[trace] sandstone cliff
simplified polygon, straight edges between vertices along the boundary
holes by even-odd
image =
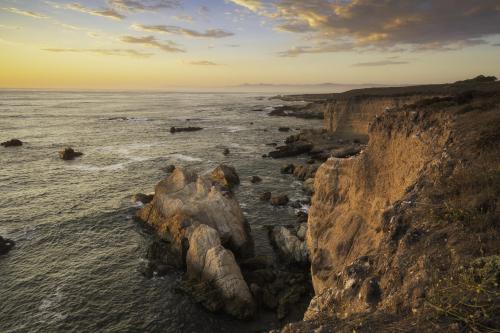
[[[500,208],[497,204],[500,186],[500,89],[497,83],[474,86],[476,91],[444,94],[439,90],[432,94],[390,98],[386,97],[355,98],[331,102],[331,111],[340,113],[333,122],[325,121],[327,128],[340,128],[339,135],[366,132],[369,137],[368,147],[357,156],[346,158],[329,158],[318,170],[315,177],[314,194],[309,215],[307,240],[311,258],[311,274],[316,295],[310,305],[303,322],[284,327],[283,332],[310,332],[316,329],[327,332],[411,331],[412,327],[418,331],[485,331],[498,328],[500,250],[499,233]],[[340,129],[346,122],[352,126],[346,130]],[[433,95],[446,97],[425,98]]]

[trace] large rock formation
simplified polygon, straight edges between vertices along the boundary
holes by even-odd
[[[219,177],[212,179],[208,176],[200,176],[186,170],[177,167],[169,177],[159,183],[156,187],[153,201],[144,206],[138,213],[139,218],[152,226],[157,232],[161,238],[169,243],[168,249],[171,253],[169,263],[187,267],[188,277],[192,280],[205,283],[216,291],[216,295],[210,297],[220,298],[225,311],[240,318],[246,318],[252,315],[255,309],[248,287],[243,279],[233,252],[239,257],[243,257],[251,253],[253,246],[248,227],[239,204],[232,195],[222,190],[219,183]]]
[[[310,332],[314,331],[365,332],[414,327],[423,332],[489,329],[499,329],[498,299],[491,298],[491,292],[498,294],[500,290],[496,280],[500,270],[500,260],[494,256],[500,253],[499,228],[500,213],[497,202],[500,194],[500,86],[492,82],[493,87],[480,92],[471,92],[423,100],[391,110],[382,111],[376,105],[378,116],[370,120],[368,147],[357,156],[345,158],[331,158],[319,168],[315,176],[314,194],[309,212],[307,240],[311,258],[311,274],[316,295],[305,315],[305,322],[287,326],[282,332]],[[400,100],[393,103],[402,105]]]

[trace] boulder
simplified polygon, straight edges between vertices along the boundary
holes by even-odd
[[[172,134],[180,132],[190,132],[199,131],[203,129],[204,128],[198,127],[172,127],[171,126],[170,131]]]
[[[288,229],[282,226],[280,226],[272,229],[270,237],[278,252],[283,259],[290,263],[307,264],[309,260],[309,254],[306,242],[302,241],[296,236],[291,233]]]
[[[21,140],[17,139],[12,139],[1,143],[0,145],[6,147],[15,147],[22,146],[23,144],[23,142]]]
[[[132,199],[132,202],[136,203],[139,202],[143,204],[147,204],[151,202],[153,200],[154,194],[150,194],[138,193],[134,195]]]
[[[300,224],[297,230],[297,237],[302,241],[304,241],[306,237],[308,225],[307,227],[307,220],[306,218],[306,222]],[[306,216],[307,218],[307,213]]]
[[[252,184],[253,183],[258,183],[262,181],[262,180],[263,179],[258,176],[252,176],[250,180]]]
[[[280,127],[277,129],[281,132],[286,132],[290,131],[290,128],[288,127]]]
[[[235,186],[240,184],[240,180],[238,175],[234,167],[225,164],[221,164],[215,169],[214,169],[210,175],[211,179],[222,186],[230,189]]]
[[[72,160],[83,155],[83,153],[75,151],[73,148],[69,147],[66,148],[58,152],[61,159],[66,160]]]
[[[294,164],[287,164],[282,167],[280,171],[281,171],[282,174],[293,174],[295,168]]]
[[[309,194],[313,194],[314,192],[314,178],[309,178],[305,180],[303,186],[304,191]]]
[[[177,167],[171,175],[156,186],[153,200],[138,211],[137,215],[140,219],[149,224],[155,229],[159,236],[170,244],[173,260],[179,266],[184,266],[185,258],[189,244],[189,237],[192,231],[197,225],[206,224],[217,231],[222,244],[240,256],[249,255],[252,251],[252,242],[249,232],[249,228],[237,200],[232,196],[225,195],[223,191],[217,186],[212,186],[212,180],[207,177],[199,176],[182,168]]]
[[[271,196],[272,196],[271,192],[265,192],[261,194],[260,199],[262,201],[269,201],[271,200]]]
[[[169,165],[165,167],[162,170],[166,172],[167,173],[171,173],[175,170],[176,166],[174,165]]]
[[[0,255],[4,255],[6,254],[14,247],[15,243],[15,242],[9,239],[3,238],[1,235],[0,237]]]
[[[226,156],[230,154],[230,150],[228,148],[224,148],[223,152],[224,153],[222,154]]]
[[[287,195],[285,194],[282,195],[272,196],[270,200],[271,204],[274,206],[282,206],[286,205],[289,201],[289,199]]]

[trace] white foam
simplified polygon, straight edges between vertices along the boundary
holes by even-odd
[[[111,171],[115,171],[123,169],[127,163],[128,162],[124,162],[122,163],[118,163],[110,165],[104,166],[98,166],[86,164],[78,165],[74,165],[68,166],[68,168],[77,170],[81,171],[92,172]]]
[[[169,156],[175,159],[185,161],[192,162],[203,161],[202,159],[195,157],[187,155],[176,153]]]

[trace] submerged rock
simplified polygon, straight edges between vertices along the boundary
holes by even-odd
[[[286,164],[288,165],[284,165],[281,169],[281,173],[284,174],[293,174],[295,168],[294,164]]]
[[[69,147],[68,147],[61,151],[59,151],[59,155],[61,159],[66,160],[72,160],[83,155],[83,154],[84,153],[75,151],[73,148]]]
[[[1,235],[0,237],[0,255],[4,255],[6,254],[14,247],[15,243],[15,242],[9,239],[3,238]]]
[[[288,195],[284,194],[283,195],[279,195],[271,197],[270,201],[273,206],[282,206],[286,205],[289,201]]]
[[[252,184],[253,183],[258,183],[262,181],[262,180],[263,179],[258,176],[252,176],[250,180]]]
[[[214,169],[210,175],[211,179],[222,186],[230,189],[235,186],[240,184],[240,180],[238,175],[234,167],[225,164],[221,164],[215,169]]]
[[[223,151],[223,155],[227,156],[228,155],[230,154],[230,150],[227,148],[226,147]]]
[[[199,131],[203,129],[204,128],[198,127],[171,127],[170,130],[171,133],[186,132],[190,132]]]
[[[290,131],[290,128],[288,127],[280,127],[277,129],[281,132],[286,132]]]
[[[17,139],[12,139],[1,143],[0,145],[6,147],[13,147],[22,146],[23,144],[23,142],[21,140]]]

